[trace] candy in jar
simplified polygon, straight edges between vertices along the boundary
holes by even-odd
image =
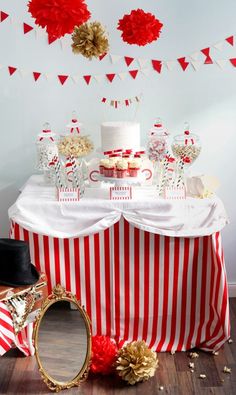
[[[149,131],[148,136],[147,150],[149,159],[157,162],[162,160],[168,152],[168,138],[169,134],[168,130],[164,127],[160,118],[157,118],[152,129]]]
[[[189,165],[193,163],[198,157],[201,151],[201,146],[199,137],[197,135],[190,132],[189,125],[186,121],[185,123],[184,128],[184,133],[179,135],[175,136],[172,144],[172,150],[175,157],[180,160],[185,159],[183,158],[188,159],[188,161]]]
[[[55,133],[52,132],[49,123],[45,123],[43,126],[43,130],[38,134],[37,139],[37,163],[36,168],[39,170],[45,171],[49,169],[49,164],[53,159],[56,156],[58,156],[58,150],[57,145],[55,141]]]

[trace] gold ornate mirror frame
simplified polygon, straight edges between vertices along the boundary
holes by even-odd
[[[33,336],[35,349],[35,354],[38,365],[39,371],[43,380],[50,390],[58,392],[61,390],[71,388],[75,386],[79,386],[81,382],[85,381],[88,375],[89,368],[91,361],[90,362],[91,354],[91,333],[90,320],[84,308],[76,298],[74,295],[66,291],[65,288],[59,284],[52,290],[52,294],[44,301],[40,312],[36,319],[35,324]],[[66,301],[75,304],[83,319],[85,324],[87,335],[87,352],[85,360],[82,368],[73,380],[66,382],[61,382],[56,380],[51,377],[43,367],[40,359],[38,347],[38,340],[39,334],[40,324],[45,314],[50,307],[58,301]]]

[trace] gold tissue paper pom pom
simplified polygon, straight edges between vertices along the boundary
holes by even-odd
[[[109,48],[109,44],[105,29],[100,22],[83,23],[80,27],[75,26],[72,36],[72,49],[75,54],[80,54],[87,58],[92,59],[93,56],[97,58],[105,53],[107,53]]]
[[[145,381],[154,376],[158,363],[157,354],[148,348],[147,344],[143,341],[134,341],[127,344],[120,349],[118,354],[118,358],[116,362],[116,369],[119,375],[123,380],[127,381],[130,385],[134,385],[135,383]]]

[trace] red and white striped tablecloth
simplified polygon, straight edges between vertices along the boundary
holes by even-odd
[[[47,273],[49,289],[59,282],[78,297],[91,318],[93,334],[103,334],[114,337],[119,341],[126,340],[144,339],[148,345],[158,351],[181,351],[190,349],[195,346],[208,351],[217,350],[230,336],[228,294],[224,259],[220,232],[209,236],[190,238],[174,238],[142,231],[132,226],[122,218],[118,223],[100,233],[79,238],[60,239],[29,232],[16,224],[12,224],[11,237],[29,242],[32,261],[40,271]]]
[[[34,355],[34,348],[32,343],[33,323],[29,323],[19,334],[15,335],[13,324],[10,312],[9,313],[8,307],[3,303],[5,302],[0,302],[0,357],[13,347],[16,347],[26,356]]]

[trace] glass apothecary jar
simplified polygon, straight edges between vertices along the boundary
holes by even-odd
[[[174,155],[176,159],[182,159],[186,162],[184,163],[190,165],[197,159],[200,154],[201,150],[201,144],[199,136],[190,132],[189,128],[189,124],[186,121],[184,128],[184,133],[175,136],[173,140],[172,146],[171,146],[173,154]]]
[[[165,156],[168,152],[169,142],[169,134],[168,130],[164,127],[161,119],[157,118],[154,123],[153,128],[149,130],[148,137],[147,148],[148,156],[151,161],[160,162]]]
[[[44,175],[44,182],[47,184],[54,184],[55,180],[55,175],[50,166],[50,164],[54,158],[58,156],[58,150],[57,145],[55,139],[55,134],[51,130],[50,125],[48,122],[43,125],[43,130],[38,134],[36,144],[37,154],[37,158],[36,169],[42,171]]]

